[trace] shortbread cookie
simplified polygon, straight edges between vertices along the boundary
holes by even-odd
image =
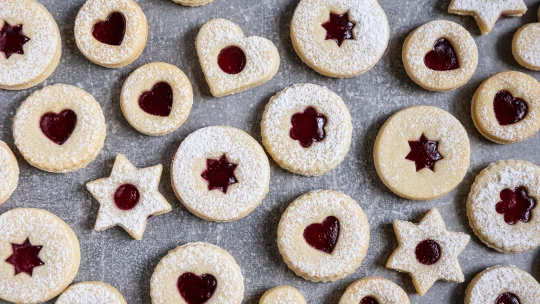
[[[19,169],[17,161],[14,155],[8,145],[1,141],[0,142],[0,205],[10,198],[10,197],[16,188],[18,184],[19,176]]]
[[[377,277],[369,277],[362,279],[355,282],[348,287],[340,300],[339,304],[409,304],[410,302],[406,292],[398,285],[386,279]]]
[[[32,87],[42,82],[49,77],[56,68],[59,62],[62,50],[60,33],[57,24],[46,8],[36,1],[32,0],[3,0],[0,6],[0,89],[19,90]]]
[[[127,303],[119,291],[115,288],[105,283],[96,281],[89,281],[87,282],[80,282],[69,287],[57,300],[54,304],[127,304]]]
[[[122,112],[129,123],[140,132],[147,135],[156,136],[164,135],[172,132],[181,126],[186,120],[189,115],[193,101],[193,95],[191,83],[185,74],[177,67],[166,63],[158,62],[154,62],[142,66],[133,72],[126,80],[122,88],[120,104]]]
[[[456,282],[464,282],[464,277],[458,259],[458,255],[462,252],[470,240],[470,236],[466,234],[457,232],[453,232],[446,230],[444,221],[437,208],[434,208],[428,212],[418,225],[409,222],[396,220],[393,224],[394,228],[399,244],[398,248],[392,254],[387,262],[386,267],[397,271],[409,273],[413,281],[413,283],[419,295],[422,296],[431,288],[436,281],[441,280]]]
[[[307,304],[306,300],[300,292],[296,289],[292,287],[288,286],[279,286],[271,289],[265,292],[261,298],[258,304]]]
[[[540,86],[535,78],[519,72],[508,71],[497,74],[491,77],[482,83],[474,95],[472,103],[472,115],[474,123],[480,133],[490,140],[502,144],[514,143],[522,141],[536,134],[540,128]]]
[[[205,243],[190,243],[170,251],[158,264],[152,276],[150,284],[150,291],[153,304],[191,304],[195,303],[214,304],[240,304],[243,298],[244,288],[244,279],[239,266],[231,255],[226,251],[217,246]]]
[[[148,25],[144,13],[138,4],[132,0],[118,0],[114,1],[106,0],[88,0],[83,6],[79,12],[75,21],[75,39],[78,47],[85,57],[96,64],[109,68],[117,68],[125,66],[131,63],[137,59],[143,51],[146,44],[148,33]]]
[[[51,213],[42,209],[20,208],[11,210],[0,215],[0,299],[15,303],[38,303],[45,302],[57,296],[71,283],[78,271],[80,260],[80,249],[76,235],[66,223]]]
[[[487,269],[475,276],[467,288],[465,296],[464,304],[484,304],[488,303],[501,304],[534,304],[538,303],[540,296],[540,284],[528,273],[514,266],[496,266]]]
[[[202,6],[210,3],[214,1],[212,0],[172,0],[175,2],[181,4],[185,6]]]
[[[360,265],[367,252],[370,237],[368,221],[363,211],[359,206],[357,202],[340,192],[319,190],[308,193],[296,199],[287,209],[281,219],[278,229],[278,244],[279,250],[289,268],[303,278],[316,282],[335,281],[345,277],[355,271]]]
[[[532,23],[523,26],[514,34],[512,44],[512,52],[514,57],[519,64],[524,67],[533,70],[540,70],[540,47],[539,43],[540,39],[540,23]],[[539,12],[539,20],[540,18],[540,10]]]
[[[470,155],[470,145],[466,130],[456,118],[444,110],[429,106],[417,106],[401,110],[388,119],[379,132],[375,144],[374,159],[377,172],[385,185],[396,194],[405,198],[415,200],[431,200],[445,195],[456,187],[463,179],[469,167]]]
[[[172,184],[176,195],[186,208],[196,215],[204,219],[214,221],[232,221],[244,217],[256,208],[264,198],[269,190],[270,172],[269,161],[261,146],[248,134],[241,130],[226,126],[212,126],[197,130],[188,136],[179,147],[173,160],[171,171]]]
[[[245,91],[260,85],[268,81],[277,73],[280,63],[280,58],[277,49],[270,40],[258,36],[246,37],[240,27],[233,22],[223,19],[213,19],[206,23],[200,30],[196,39],[196,48],[200,63],[211,92],[216,98]]]
[[[467,213],[471,227],[477,236],[490,247],[502,252],[519,252],[531,250],[540,245],[540,216],[538,216],[540,192],[540,167],[528,162],[519,160],[509,160],[505,161],[499,161],[490,165],[478,175],[469,195],[467,203]]]
[[[478,51],[474,39],[468,31],[458,24],[450,21],[438,20],[426,23],[413,31],[407,38],[403,46],[402,55],[404,65],[407,73],[412,80],[425,89],[431,91],[447,91],[455,89],[463,85],[468,82],[475,72],[478,64]]]
[[[302,61],[319,73],[326,76],[344,78],[356,76],[365,72],[376,64],[382,56],[386,49],[388,44],[390,33],[387,16],[376,0],[301,0],[296,9],[291,22],[291,37],[294,48]]]
[[[32,165],[43,170],[58,173],[73,172],[85,167],[98,155],[103,147],[106,134],[105,120],[99,103],[87,92],[74,86],[58,84],[46,87],[35,92],[22,103],[15,115],[13,125],[13,133],[15,144],[25,159]]]
[[[491,31],[498,19],[504,16],[522,16],[527,10],[525,3],[521,0],[488,0],[490,1],[482,0],[452,0],[449,6],[448,12],[454,14],[470,16],[473,16],[479,27],[482,35],[484,35]]]
[[[324,87],[312,84],[299,84],[285,89],[270,99],[262,118],[261,129],[263,143],[268,152],[280,166],[294,173],[309,176],[316,176],[324,174],[338,166],[343,160],[349,150],[352,136],[352,126],[351,117],[347,107],[343,101],[338,95]]]

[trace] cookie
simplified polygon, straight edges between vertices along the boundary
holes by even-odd
[[[522,26],[514,35],[512,42],[512,52],[514,57],[519,64],[524,67],[533,70],[540,70],[540,53],[538,45],[538,41],[540,41],[540,23],[533,23]],[[539,20],[540,18],[540,10],[539,12]]]
[[[416,83],[423,88],[430,91],[447,91],[455,89],[463,85],[468,82],[475,72],[478,64],[478,52],[475,41],[469,32],[464,28],[458,24],[450,21],[442,20],[437,20],[426,23],[413,31],[405,40],[402,51],[402,57],[405,69],[410,78]]]
[[[122,112],[127,121],[136,129],[143,134],[154,136],[161,136],[172,132],[180,127],[188,118],[193,102],[193,95],[191,83],[185,74],[176,66],[160,62],[154,62],[142,66],[133,72],[126,80],[122,88],[120,103]]]
[[[380,303],[389,304],[410,304],[407,294],[400,286],[386,279],[377,277],[368,277],[357,281],[350,285],[346,290],[339,302],[339,304],[376,304]]]
[[[200,129],[192,133],[182,142],[175,155],[172,163],[171,172],[172,185],[177,197],[190,212],[204,219],[214,221],[231,221],[239,219],[245,216],[255,209],[265,197],[269,190],[270,172],[269,161],[261,146],[248,134],[241,130],[226,126],[212,126]]]
[[[8,200],[17,187],[19,178],[19,169],[17,161],[14,155],[8,145],[1,141],[0,142],[0,205],[1,205]]]
[[[198,6],[202,6],[210,3],[214,1],[212,0],[172,0],[176,3],[178,3],[185,6],[192,6],[190,7]]]
[[[128,304],[117,289],[105,283],[96,281],[89,281],[87,282],[80,282],[69,287],[57,300],[54,304]]]
[[[47,79],[55,70],[59,62],[62,52],[60,32],[56,22],[46,8],[36,1],[30,0],[3,0],[0,9],[0,35],[2,43],[0,43],[0,89],[15,90],[21,90],[35,86]]]
[[[217,246],[205,243],[190,243],[170,251],[158,264],[152,276],[150,284],[150,292],[153,304],[190,304],[194,303],[215,304],[240,304],[243,298],[244,288],[244,279],[239,266],[231,255],[226,251]]]
[[[466,291],[464,304],[482,304],[486,303],[505,304],[537,304],[540,297],[540,284],[528,273],[514,266],[496,266],[487,269],[475,276],[469,285]]]
[[[11,210],[0,215],[0,279],[0,299],[15,303],[38,303],[45,302],[59,295],[73,280],[77,273],[80,261],[80,249],[76,235],[66,223],[51,213],[42,209],[20,208]]]
[[[285,262],[292,271],[305,279],[317,282],[335,281],[345,277],[355,271],[360,265],[367,252],[370,237],[368,220],[356,201],[337,191],[317,190],[303,195],[290,204],[282,216],[278,229],[278,244],[279,250]]]
[[[384,53],[388,45],[390,33],[387,16],[376,0],[301,0],[294,13],[291,23],[291,37],[294,48],[302,61],[317,72],[325,76],[343,78],[353,77],[364,73],[376,64]]]
[[[444,110],[429,106],[415,106],[399,111],[388,119],[379,132],[374,147],[374,160],[377,173],[385,185],[396,194],[407,199],[418,200],[431,200],[445,195],[455,188],[463,179],[469,167],[470,155],[470,146],[467,132],[456,118]]]
[[[109,68],[119,68],[128,65],[137,59],[141,54],[145,47],[148,34],[148,25],[144,13],[138,4],[132,0],[119,0],[115,1],[105,0],[88,0],[80,10],[76,18],[74,31],[76,44],[83,55],[88,59],[96,64]]]
[[[267,151],[280,166],[294,173],[309,176],[317,176],[325,174],[339,165],[349,151],[352,135],[352,126],[351,117],[347,107],[343,101],[338,95],[324,87],[312,84],[298,84],[285,89],[272,97],[266,107],[261,124],[261,130],[263,143]]]
[[[279,286],[271,289],[265,292],[261,298],[258,304],[307,304],[306,300],[300,292],[296,289],[292,287],[288,286]]]
[[[458,259],[458,255],[462,252],[470,240],[470,236],[466,234],[457,232],[451,232],[446,229],[444,221],[437,208],[433,208],[425,216],[418,225],[409,222],[396,220],[393,225],[399,244],[398,248],[392,254],[387,262],[386,267],[400,272],[410,273],[413,283],[419,295],[422,296],[431,288],[436,281],[441,280],[456,282],[464,282],[464,277]]]
[[[503,144],[516,143],[527,139],[537,133],[540,128],[540,85],[534,78],[523,73],[511,71],[507,71],[495,75],[489,78],[482,83],[474,95],[472,103],[472,117],[475,125],[479,132],[487,138],[492,141]]]
[[[540,167],[528,162],[519,160],[505,160],[491,164],[478,175],[470,191],[467,202],[467,213],[471,227],[477,236],[487,245],[498,251],[510,253],[532,250],[540,245],[540,219],[538,215],[538,200],[540,196]]]
[[[280,63],[280,58],[277,49],[270,40],[258,36],[246,37],[240,27],[233,22],[223,19],[213,19],[203,25],[196,38],[196,47],[199,60],[207,82],[213,96],[220,97],[245,91],[258,86],[268,81],[277,73]]]

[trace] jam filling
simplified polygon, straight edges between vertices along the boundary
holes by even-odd
[[[442,252],[440,246],[436,241],[430,240],[424,240],[417,245],[415,251],[415,255],[418,262],[425,265],[432,265],[439,261]]]
[[[228,74],[232,74],[233,75],[242,72],[245,67],[247,59],[245,54],[243,50],[236,46],[228,46],[220,51],[218,58],[218,64],[222,71]]]
[[[326,217],[322,223],[315,223],[310,225],[306,227],[303,233],[303,237],[310,246],[320,251],[330,254],[334,249],[337,243],[339,237],[340,229],[340,224],[338,219],[334,216]]]
[[[14,54],[24,54],[24,46],[30,39],[22,33],[22,29],[23,25],[18,25],[12,26],[6,22],[4,22],[4,26],[0,31],[0,52],[3,52],[7,60]]]
[[[329,20],[321,25],[326,31],[326,40],[334,40],[337,45],[340,47],[345,40],[354,40],[353,31],[354,26],[355,28],[355,23],[350,20],[348,12],[343,14],[330,13]]]
[[[57,144],[60,145],[64,144],[69,138],[73,132],[77,124],[77,116],[75,112],[69,109],[65,109],[59,113],[48,112],[41,117],[40,123],[40,127],[44,135]]]
[[[291,121],[292,127],[289,133],[290,137],[294,140],[298,140],[303,148],[309,148],[313,143],[322,141],[326,136],[325,128],[327,121],[327,116],[318,113],[314,107],[308,107],[301,113],[297,113],[292,116]]]
[[[201,175],[208,183],[208,187],[209,191],[216,189],[220,190],[221,192],[226,193],[229,186],[238,183],[238,181],[234,173],[234,172],[238,164],[230,163],[225,154],[218,159],[207,159],[207,168]]]
[[[454,49],[452,45],[449,41],[444,38],[439,38],[441,39],[436,40],[432,50],[426,54],[424,58],[424,62],[427,67],[432,70],[441,71],[445,71],[454,70],[459,68],[459,63]]]
[[[157,116],[166,117],[170,115],[172,109],[173,101],[173,94],[172,87],[166,82],[159,82],[154,85],[151,90],[144,92],[139,98],[139,105],[142,110],[149,114]]]
[[[418,141],[409,141],[409,145],[411,150],[409,154],[406,157],[406,159],[415,162],[417,172],[425,168],[428,168],[434,171],[434,168],[437,161],[443,159],[443,156],[439,153],[438,148],[438,141],[431,141],[426,138],[423,133]]]
[[[31,244],[28,238],[21,244],[11,244],[12,248],[12,253],[5,261],[10,264],[14,266],[15,274],[16,275],[23,272],[31,276],[33,275],[34,268],[40,266],[44,265],[44,262],[39,258],[39,254],[43,246],[35,246]]]
[[[121,45],[124,39],[126,30],[126,18],[122,13],[118,12],[112,12],[106,19],[95,24],[92,29],[92,34],[94,38],[102,43],[110,45],[117,46]]]
[[[495,116],[500,125],[509,125],[514,124],[524,119],[528,112],[528,107],[527,103],[523,100],[518,98],[514,98],[510,92],[502,90],[498,92],[495,96],[494,101],[494,110]]]
[[[532,216],[532,211],[536,206],[536,199],[529,196],[525,187],[521,186],[513,190],[509,189],[505,189],[500,192],[501,201],[496,204],[496,212],[504,215],[504,219],[507,224],[512,225],[516,224],[519,221],[526,223],[530,221]]]
[[[177,288],[180,294],[184,300],[187,304],[203,304],[207,302],[213,295],[217,287],[217,280],[213,275],[209,274],[205,274],[198,276],[196,274],[188,272],[181,275],[178,279],[177,284]]]
[[[379,302],[374,298],[370,296],[365,296],[367,297],[362,298],[359,304],[379,304]]]
[[[138,203],[140,199],[140,195],[139,191],[137,187],[131,184],[123,184],[117,188],[114,194],[114,202],[117,207],[121,210],[127,211],[133,209]]]
[[[505,292],[507,293],[503,293],[498,296],[494,304],[521,304],[520,300],[519,300],[518,296],[510,292]]]

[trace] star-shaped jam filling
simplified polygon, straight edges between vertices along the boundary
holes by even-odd
[[[349,13],[347,12],[343,14],[330,13],[329,20],[321,25],[326,31],[326,40],[334,40],[338,46],[341,46],[344,40],[350,40],[354,39],[352,30],[355,26],[354,22],[350,21]]]
[[[238,164],[230,163],[225,154],[218,159],[207,159],[207,168],[201,175],[208,183],[208,188],[210,191],[216,189],[220,190],[221,192],[226,193],[229,186],[239,182],[238,181],[234,173],[234,172]]]
[[[425,168],[428,168],[434,171],[434,168],[437,161],[443,159],[443,156],[439,153],[438,148],[438,142],[428,140],[423,133],[418,141],[409,141],[409,145],[411,150],[409,154],[406,157],[406,159],[415,162],[417,172]]]
[[[7,60],[14,54],[24,54],[23,46],[31,39],[22,34],[22,25],[18,25],[12,26],[9,23],[5,22],[3,27],[0,31],[0,52],[3,52]]]
[[[12,244],[12,253],[5,261],[10,264],[14,265],[15,275],[23,272],[28,274],[28,275],[32,276],[34,268],[40,266],[44,265],[44,262],[39,258],[39,254],[43,246],[35,246],[31,244],[28,238],[21,244]]]
[[[303,112],[294,114],[291,118],[292,127],[289,133],[291,138],[299,141],[302,147],[306,148],[310,147],[313,143],[322,141],[326,136],[325,128],[327,121],[326,116],[319,113],[312,107],[308,107]]]
[[[516,224],[519,221],[526,223],[530,221],[531,217],[531,212],[536,206],[536,202],[535,198],[529,196],[525,187],[521,186],[513,190],[509,189],[505,189],[500,192],[501,201],[496,204],[496,212],[504,215],[504,219],[507,224],[512,225]]]

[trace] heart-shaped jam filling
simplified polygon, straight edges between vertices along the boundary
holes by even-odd
[[[290,137],[294,140],[298,140],[303,148],[309,148],[313,143],[323,141],[326,135],[324,127],[325,128],[327,121],[326,116],[318,113],[314,107],[308,107],[301,113],[294,114],[291,118],[292,127],[289,133]]]
[[[518,122],[524,119],[528,112],[528,107],[527,103],[523,100],[518,98],[514,98],[511,93],[503,90],[498,92],[495,96],[494,101],[494,110],[495,116],[500,125],[510,125]]]
[[[154,85],[150,90],[143,93],[139,98],[139,105],[142,110],[149,114],[159,116],[166,117],[170,115],[172,109],[173,101],[173,92],[171,86],[166,82],[159,82]]]
[[[180,294],[184,300],[187,304],[203,304],[207,302],[213,295],[217,287],[217,280],[213,275],[209,274],[205,274],[198,276],[196,274],[188,272],[183,274],[178,278],[177,285],[178,290]]]
[[[406,159],[415,162],[417,172],[425,168],[428,168],[434,171],[434,168],[437,161],[443,159],[442,155],[438,152],[438,142],[428,140],[423,133],[418,141],[409,141],[410,153],[406,157]]]
[[[367,297],[362,298],[359,304],[379,304],[379,302],[374,298],[370,296],[365,296]]]
[[[424,240],[417,245],[415,251],[415,255],[418,262],[425,265],[432,265],[436,263],[440,259],[442,251],[440,245],[436,241],[430,240]]]
[[[16,275],[23,272],[28,274],[28,275],[32,276],[34,268],[40,266],[44,265],[44,262],[39,258],[39,254],[43,246],[35,246],[31,244],[28,238],[21,244],[12,244],[12,253],[5,261],[10,264],[14,266],[15,274]]]
[[[140,194],[138,188],[131,184],[123,184],[117,188],[114,194],[114,202],[116,206],[120,209],[125,211],[133,209],[138,203],[140,198]]]
[[[77,116],[75,112],[69,109],[66,109],[57,114],[58,113],[49,112],[45,114],[41,117],[40,123],[40,127],[45,136],[49,138],[52,141],[59,145],[64,144],[69,138],[73,132],[77,124]]]
[[[501,201],[496,204],[496,212],[504,215],[504,219],[507,224],[512,225],[516,224],[519,221],[526,223],[530,221],[532,214],[532,210],[536,207],[536,202],[535,198],[529,196],[525,187],[521,186],[514,190],[510,189],[505,189],[500,192]]]
[[[228,74],[237,74],[243,71],[245,67],[247,59],[245,54],[243,50],[236,46],[228,46],[220,51],[218,58],[218,64],[222,71]]]
[[[350,40],[354,39],[353,32],[353,28],[355,27],[355,23],[350,20],[348,12],[347,13],[341,14],[330,13],[329,20],[321,26],[326,30],[326,40],[334,40],[338,46],[341,46],[344,40]]]
[[[514,294],[510,292],[505,292],[507,293],[503,293],[498,296],[494,304],[521,304],[521,303],[518,297]]]
[[[444,38],[439,38],[441,39],[436,40],[434,44],[433,49],[425,55],[424,60],[425,66],[432,70],[441,71],[455,70],[459,68],[459,63],[456,54],[452,45],[449,41]]]
[[[126,18],[122,13],[118,12],[112,12],[106,19],[95,24],[92,29],[92,34],[94,38],[102,43],[110,45],[118,46],[122,44],[125,35],[126,29]]]
[[[3,52],[7,60],[14,54],[24,54],[24,50],[23,47],[30,39],[22,33],[22,25],[18,25],[12,26],[6,22],[4,22],[4,26],[0,31],[0,52]]]
[[[303,233],[303,237],[310,246],[320,251],[330,254],[334,249],[337,243],[339,237],[340,231],[340,224],[338,219],[334,216],[326,217],[322,223],[315,223],[310,225],[306,227]]]
[[[207,168],[201,175],[208,183],[208,188],[210,191],[216,189],[220,190],[221,192],[226,193],[229,186],[239,182],[235,176],[234,172],[238,164],[231,163],[224,154],[218,159],[207,159]]]

